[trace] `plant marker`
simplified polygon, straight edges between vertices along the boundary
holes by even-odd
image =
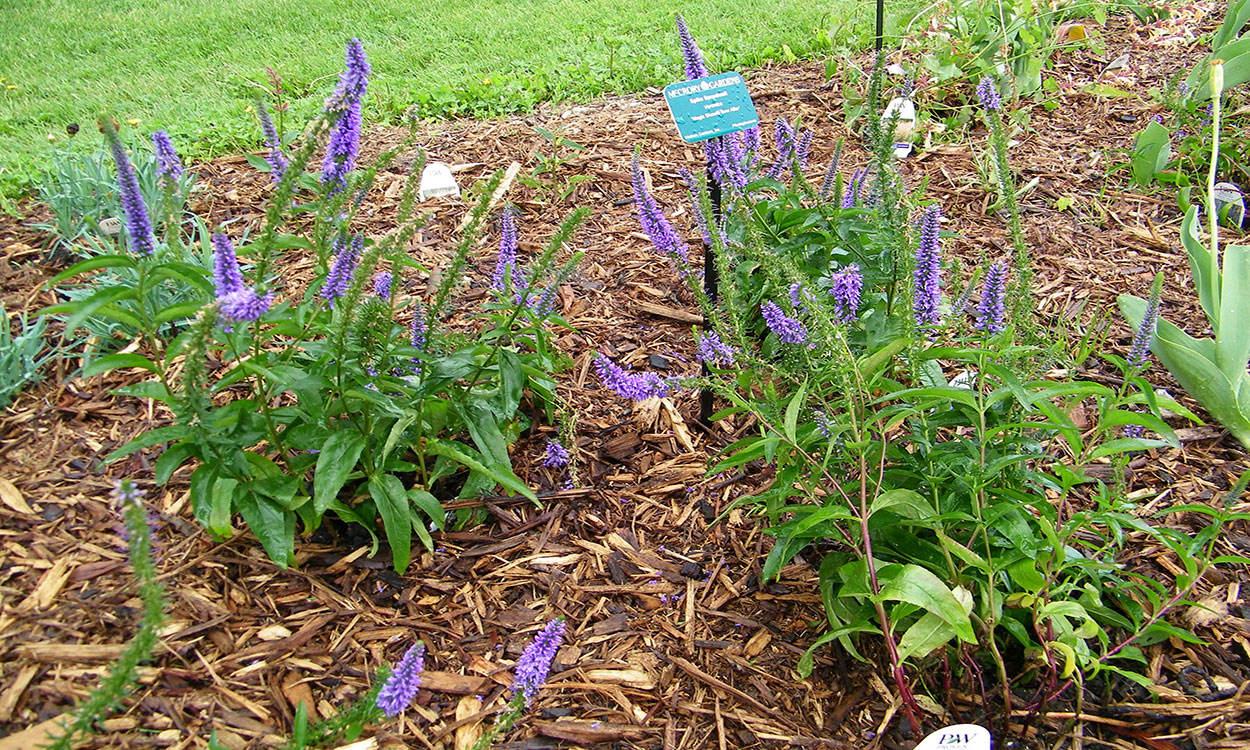
[[[432,162],[424,168],[419,185],[419,200],[424,201],[432,198],[449,196],[460,197],[460,190],[450,169],[446,164],[439,162]]]
[[[990,750],[991,744],[991,738],[988,730],[978,725],[970,724],[960,724],[942,728],[928,735],[920,744],[916,746],[915,750]]]

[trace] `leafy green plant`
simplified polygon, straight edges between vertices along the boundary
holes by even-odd
[[[52,347],[45,350],[46,344],[44,336],[47,328],[48,318],[40,316],[31,324],[25,312],[14,316],[18,331],[17,336],[13,335],[4,305],[0,302],[0,408],[7,407],[18,393],[27,385],[41,379],[40,371],[45,364],[59,356],[57,348]]]
[[[1218,218],[1215,209],[1215,161],[1213,157],[1208,176],[1206,210],[1210,243],[1205,247],[1199,233],[1198,206],[1190,206],[1181,226],[1181,242],[1187,253],[1200,303],[1213,332],[1213,338],[1196,339],[1162,318],[1158,321],[1153,350],[1181,385],[1244,446],[1250,448],[1250,347],[1250,329],[1244,322],[1250,318],[1250,247],[1237,245],[1220,248]],[[1147,302],[1131,295],[1120,295],[1118,304],[1126,317],[1137,326],[1148,317]],[[1212,66],[1214,133],[1219,133],[1221,80],[1218,63]],[[1218,134],[1212,141],[1212,152],[1219,151]]]

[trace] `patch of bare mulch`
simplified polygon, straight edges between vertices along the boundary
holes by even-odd
[[[587,175],[567,202],[553,204],[549,191],[514,180],[506,197],[521,208],[522,250],[535,253],[575,204],[594,209],[573,244],[587,256],[559,299],[572,328],[557,343],[575,362],[559,381],[577,419],[578,489],[569,490],[537,461],[546,427],[517,446],[518,473],[543,494],[543,507],[499,496],[470,502],[489,522],[443,535],[400,577],[351,530],[329,525],[299,546],[296,569],[278,570],[249,535],[216,544],[190,518],[185,470],[148,495],[162,545],[160,566],[173,612],[159,649],[124,707],[86,747],[203,748],[212,729],[227,748],[270,747],[289,729],[298,703],[323,717],[365,689],[378,665],[396,660],[414,637],[426,640],[430,654],[419,705],[378,734],[383,746],[466,749],[490,721],[520,650],[546,618],[566,616],[570,634],[547,686],[506,747],[602,746],[683,750],[737,747],[912,747],[896,731],[898,704],[878,670],[826,648],[809,680],[798,681],[793,667],[824,624],[811,558],[799,557],[776,582],[760,582],[760,564],[771,545],[759,519],[731,503],[768,481],[767,468],[708,478],[707,462],[745,426],[727,419],[708,434],[694,427],[697,400],[687,393],[648,410],[635,410],[598,388],[588,366],[596,349],[637,367],[694,371],[689,329],[697,313],[668,266],[651,251],[632,214],[628,164],[638,143],[659,197],[695,244],[677,168],[698,168],[702,149],[679,142],[657,91],[575,106],[549,107],[521,119],[423,124],[417,141],[433,158],[455,166],[462,186],[518,162],[525,175],[549,147],[535,124],[586,146],[559,168],[558,180]],[[45,726],[82,699],[134,629],[138,605],[106,493],[117,476],[150,483],[152,451],[105,468],[98,459],[146,428],[168,423],[170,414],[108,393],[128,375],[65,381],[76,363],[63,361],[47,382],[26,392],[0,419],[0,703],[0,748],[33,747],[29,728]],[[1117,17],[1106,28],[1103,49],[1062,52],[1052,74],[1064,90],[1054,112],[1025,102],[1030,116],[1012,151],[1036,270],[1040,314],[1049,321],[1087,319],[1123,292],[1143,294],[1157,269],[1166,273],[1165,315],[1197,335],[1203,332],[1170,198],[1134,194],[1119,176],[1105,177],[1153,111],[1147,98],[1103,99],[1080,91],[1091,80],[1141,93],[1202,54],[1171,27],[1144,27]],[[1072,702],[1009,718],[1017,747],[1235,748],[1250,742],[1250,645],[1239,569],[1208,573],[1177,616],[1208,643],[1163,642],[1145,649],[1162,700],[1135,697],[1124,685],[1093,686],[1076,721]],[[1008,255],[1010,242],[975,162],[986,147],[980,132],[967,143],[934,145],[906,164],[908,184],[926,183],[957,235],[947,246],[968,264]],[[1182,503],[1218,504],[1247,461],[1238,446],[1216,426],[1183,428],[1181,449],[1151,452],[1130,466],[1127,491],[1151,512]],[[839,87],[810,64],[756,71],[749,78],[764,123],[797,115],[818,134],[811,162],[817,180],[845,132]],[[204,189],[193,207],[214,224],[257,227],[269,183],[239,156],[196,167]],[[37,309],[55,300],[40,284],[57,270],[43,261],[48,237],[5,219],[0,222],[0,281],[8,310]],[[442,265],[466,207],[443,201],[409,251],[430,270]],[[377,237],[391,230],[407,154],[381,176],[360,217],[364,230]],[[1004,717],[985,714],[983,696],[957,690],[935,698],[928,723],[985,722],[999,731]],[[1161,548],[1144,544],[1132,564],[1144,574],[1166,580],[1181,572]],[[481,293],[493,266],[492,232],[475,249],[469,296]],[[282,274],[298,295],[309,278],[310,259],[292,256]],[[1250,535],[1237,523],[1219,544],[1222,554],[1248,554]],[[370,135],[374,152],[401,143],[405,133],[380,129]],[[1112,350],[1125,352],[1131,333],[1117,322],[1111,332]],[[1106,64],[1126,51],[1131,65],[1105,74]],[[864,154],[850,149],[843,171],[864,163]],[[1151,379],[1179,394],[1167,374],[1154,369]],[[411,277],[407,289],[421,295],[429,279]],[[1200,528],[1204,519],[1189,513],[1174,522]],[[1088,377],[1108,378],[1091,362]]]

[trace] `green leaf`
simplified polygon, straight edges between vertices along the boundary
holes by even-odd
[[[787,406],[784,417],[784,434],[791,443],[797,443],[797,422],[800,411],[806,399],[808,383],[808,380],[805,379]]]
[[[354,471],[365,446],[365,438],[351,429],[342,429],[334,432],[321,448],[318,457],[314,477],[313,508],[318,515],[323,514],[331,502],[335,500],[350,475]]]
[[[104,464],[111,463],[136,451],[163,443],[182,439],[190,435],[190,430],[182,425],[170,425],[164,427],[148,430],[114,451],[104,458]]]
[[[116,369],[127,368],[140,368],[155,374],[160,375],[159,367],[148,358],[136,353],[120,353],[106,356],[96,360],[84,367],[80,373],[80,377],[87,378]]]
[[[190,458],[196,455],[196,445],[189,441],[182,441],[169,446],[162,454],[154,466],[154,478],[158,484],[164,485],[168,482],[172,474]]]
[[[1008,566],[1007,570],[1013,581],[1017,586],[1030,593],[1038,594],[1046,585],[1046,579],[1038,570],[1035,560],[1024,558]]]
[[[227,477],[216,479],[208,489],[207,527],[211,534],[220,539],[228,538],[234,534],[231,521],[234,504],[234,499],[238,486],[237,480]]]
[[[64,329],[67,335],[72,335],[85,320],[107,306],[119,301],[137,299],[137,288],[129,286],[114,286],[104,288],[85,300],[75,304],[73,312],[66,321]]]
[[[473,400],[458,406],[457,410],[467,426],[474,443],[483,456],[496,465],[510,467],[510,460],[505,440],[500,429],[497,417],[482,401]]]
[[[903,634],[898,646],[900,662],[912,655],[925,656],[957,636],[955,630],[937,615],[931,612],[927,612]],[[971,593],[960,587],[953,592],[966,614],[971,614],[973,607],[973,601]]]
[[[281,568],[288,568],[293,559],[295,522],[295,514],[267,497],[258,494],[245,487],[240,487],[235,493],[234,504],[247,523],[249,528],[260,540],[271,560]]]
[[[1218,333],[1216,341],[1216,363],[1229,381],[1235,383],[1247,377],[1247,364],[1250,359],[1250,246],[1226,246],[1224,250]],[[1242,395],[1250,399],[1250,394],[1243,391]]]
[[[895,489],[884,492],[873,499],[869,509],[869,517],[882,510],[889,510],[901,516],[914,520],[923,520],[938,515],[928,500],[915,491],[906,489]]]
[[[382,518],[387,540],[392,549],[393,563],[396,573],[403,574],[408,566],[411,556],[411,536],[413,528],[413,520],[409,511],[408,495],[399,479],[388,473],[376,478],[370,478],[368,483],[370,494],[374,501]]]
[[[527,378],[524,373],[521,361],[517,354],[509,349],[499,349],[499,370],[500,380],[499,389],[493,401],[493,405],[496,416],[500,419],[505,420],[513,418],[519,405]]]
[[[425,449],[428,454],[440,455],[453,460],[470,469],[481,473],[489,477],[501,485],[537,503],[537,497],[531,489],[524,484],[512,471],[510,467],[497,465],[489,467],[480,460],[470,455],[467,446],[443,440],[431,439],[426,442]]]
[[[67,279],[89,272],[104,268],[119,268],[137,269],[137,261],[132,255],[110,254],[97,256],[77,263],[53,277],[48,283],[49,286],[55,285]]]
[[[1090,454],[1087,460],[1094,461],[1103,457],[1141,450],[1147,450],[1160,447],[1165,447],[1169,445],[1168,441],[1143,438],[1118,438],[1103,443]]]
[[[929,570],[918,565],[910,564],[902,567],[898,574],[884,584],[875,599],[884,601],[889,600],[906,602],[934,614],[953,629],[957,637],[968,644],[976,642],[969,615],[951,590]]]
[[[1134,180],[1139,186],[1148,186],[1154,181],[1156,174],[1165,169],[1171,157],[1170,139],[1171,135],[1167,128],[1157,122],[1151,122],[1138,135],[1132,153],[1131,167]]]
[[[207,464],[201,464],[192,474],[190,481],[189,494],[190,501],[194,516],[203,527],[208,528],[211,518],[211,507],[212,489],[217,479],[217,467]]]
[[[441,531],[444,527],[446,512],[441,503],[430,493],[417,487],[408,491],[409,498]]]
[[[168,323],[193,317],[205,304],[201,301],[194,301],[170,306],[165,308],[158,313],[152,321],[157,325],[162,325]]]

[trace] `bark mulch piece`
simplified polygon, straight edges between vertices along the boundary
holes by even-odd
[[[149,494],[172,613],[160,647],[123,707],[85,747],[203,748],[212,728],[226,748],[274,747],[302,701],[312,716],[326,716],[366,688],[374,671],[421,637],[430,649],[418,705],[378,734],[382,747],[468,748],[486,726],[511,682],[510,668],[533,633],[552,616],[566,616],[570,633],[547,686],[505,747],[603,746],[681,750],[716,747],[911,747],[892,729],[898,706],[881,672],[831,649],[818,651],[811,679],[798,681],[794,663],[823,630],[814,557],[797,557],[776,582],[759,583],[761,561],[772,545],[760,519],[732,503],[770,480],[764,466],[731,476],[706,476],[709,460],[747,425],[727,419],[708,434],[692,427],[698,404],[691,393],[635,409],[598,388],[589,364],[596,349],[640,369],[662,360],[671,374],[695,372],[689,329],[699,316],[672,269],[652,251],[633,217],[628,169],[637,143],[657,194],[695,248],[697,238],[676,170],[700,166],[702,149],[679,142],[656,90],[497,121],[422,124],[417,144],[455,169],[462,187],[516,162],[521,169],[505,196],[519,208],[523,252],[534,254],[576,204],[594,209],[572,244],[587,257],[558,300],[572,328],[557,339],[574,364],[558,380],[577,421],[577,489],[560,490],[563,478],[538,464],[547,427],[516,446],[517,471],[544,496],[542,507],[502,496],[452,504],[481,512],[488,523],[445,533],[399,577],[351,531],[330,524],[299,545],[296,569],[278,570],[249,535],[214,543],[190,518],[186,470]],[[27,729],[55,719],[84,697],[133,631],[139,606],[107,494],[117,476],[150,482],[152,450],[103,467],[98,459],[142,431],[171,421],[167,411],[109,394],[133,374],[67,381],[77,363],[65,360],[0,418],[0,729],[2,750],[32,746]],[[1028,127],[1014,132],[1013,163],[1027,189],[1021,197],[1043,320],[1087,320],[1125,291],[1143,295],[1157,269],[1166,272],[1165,316],[1198,335],[1203,331],[1171,201],[1137,194],[1106,168],[1120,161],[1152,110],[1142,98],[1101,99],[1080,89],[1095,80],[1140,93],[1202,56],[1185,27],[1168,22],[1147,26],[1117,17],[1105,28],[1104,48],[1061,52],[1049,73],[1062,86],[1055,111],[1027,103]],[[1149,701],[1119,684],[1088,691],[1077,721],[1074,704],[1010,718],[1019,747],[1234,748],[1250,743],[1250,649],[1246,600],[1236,573],[1209,571],[1174,616],[1206,642],[1166,641],[1144,649],[1162,700]],[[970,144],[932,144],[905,165],[908,185],[926,184],[957,236],[946,246],[967,265],[1008,256],[1010,241],[977,164],[988,148],[981,132]],[[1131,463],[1126,489],[1147,514],[1183,503],[1220,504],[1247,462],[1243,451],[1217,425],[1181,429],[1181,449],[1154,451]],[[781,114],[816,130],[812,175],[818,181],[844,129],[838,85],[810,64],[755,71],[748,77],[766,128]],[[259,225],[269,181],[238,156],[195,167],[203,187],[192,206],[214,225],[231,220],[233,234]],[[0,290],[9,312],[38,309],[56,298],[41,285],[58,269],[47,259],[48,236],[0,217]],[[432,273],[444,263],[466,205],[443,201],[409,250]],[[376,237],[390,231],[410,149],[380,179],[360,215],[360,229]],[[583,176],[565,201],[527,177],[550,147],[535,125],[585,146],[560,155],[554,191]],[[928,723],[987,722],[981,696],[957,692],[936,698]],[[471,297],[489,285],[497,233],[492,226],[475,249],[466,287]],[[1162,548],[1143,539],[1133,568],[1166,581],[1183,572]],[[295,295],[311,277],[312,259],[292,254],[281,272]],[[1250,553],[1250,532],[1239,522],[1218,543],[1220,554]],[[375,152],[403,143],[405,131],[372,131],[366,149]],[[1113,351],[1126,352],[1132,331],[1117,321],[1108,338]],[[1199,30],[1219,22],[1211,3],[1198,3],[1193,20]],[[1106,79],[1105,64],[1126,51],[1133,63]],[[843,172],[866,162],[864,152],[847,148]],[[1197,531],[1206,519],[1190,512],[1172,522]],[[1150,380],[1180,394],[1168,375],[1155,367]],[[431,280],[409,277],[403,284],[418,295]],[[1231,498],[1233,511],[1250,509],[1246,498]],[[1086,377],[1110,378],[1091,363]]]

